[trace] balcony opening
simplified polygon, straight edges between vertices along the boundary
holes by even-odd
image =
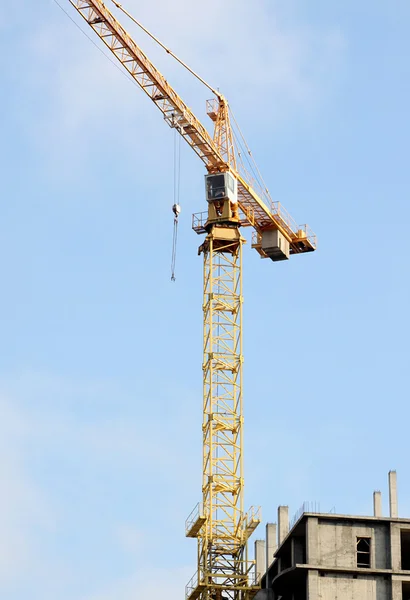
[[[371,538],[365,537],[357,537],[357,568],[370,568],[371,564]]]
[[[401,530],[400,534],[401,540],[401,570],[410,570],[410,530]]]

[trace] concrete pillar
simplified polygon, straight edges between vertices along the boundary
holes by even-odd
[[[288,506],[279,506],[278,509],[278,546],[282,543],[289,531],[289,510]]]
[[[392,600],[403,600],[402,589],[402,582],[398,580],[393,579],[392,584]]]
[[[266,523],[266,564],[268,568],[272,564],[277,547],[277,528],[276,524],[270,523]]]
[[[374,515],[376,517],[382,517],[382,499],[381,492],[379,491],[374,491],[373,497]]]
[[[256,573],[256,577],[259,584],[262,577],[266,571],[266,559],[265,540],[255,540],[255,559],[256,565],[255,564]]]
[[[390,517],[394,518],[398,518],[398,512],[397,489],[397,476],[396,471],[389,471],[389,495],[390,513]]]
[[[307,552],[306,563],[312,565],[319,565],[319,559],[318,552],[319,554],[318,523],[318,518],[314,517],[308,517],[306,525],[306,538]]]
[[[307,598],[310,600],[316,600],[320,598],[319,593],[319,584],[318,571],[309,570],[307,580]]]
[[[390,545],[391,565],[391,569],[395,572],[401,570],[401,539],[400,524],[392,522],[390,526]]]

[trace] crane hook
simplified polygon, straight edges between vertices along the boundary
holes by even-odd
[[[178,217],[181,211],[181,206],[179,204],[175,203],[172,207],[172,210],[175,216],[175,219],[178,219]]]

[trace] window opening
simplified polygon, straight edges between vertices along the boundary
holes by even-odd
[[[370,568],[370,558],[371,542],[371,538],[357,537],[357,568]]]
[[[207,181],[208,199],[210,201],[219,199],[223,199],[226,197],[225,182],[225,178],[224,173],[220,175],[211,176],[207,177]]]
[[[228,187],[231,192],[234,192],[235,190],[234,185],[234,181],[232,176],[228,173],[227,175],[227,179]]]
[[[410,570],[410,530],[401,530],[400,534],[401,542],[401,570]]]

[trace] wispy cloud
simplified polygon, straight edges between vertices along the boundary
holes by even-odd
[[[127,7],[197,71],[214,86],[220,86],[231,102],[242,122],[264,127],[266,132],[280,121],[296,114],[310,112],[319,106],[337,81],[345,50],[345,41],[341,31],[331,26],[318,29],[299,22],[282,1],[270,6],[263,2],[230,1],[222,3],[210,0],[206,9],[187,0],[179,0],[171,5],[164,0],[154,3],[141,3],[130,0]],[[60,156],[60,163],[77,160],[76,168],[81,170],[84,159],[90,151],[96,152],[96,139],[104,146],[125,153],[132,149],[134,158],[153,153],[158,143],[156,137],[157,127],[162,126],[158,113],[147,107],[148,99],[128,82],[73,25],[57,7],[53,13],[54,22],[43,22],[26,42],[26,51],[30,52],[36,71],[27,82],[31,93],[41,93],[44,100],[31,136],[54,158]],[[197,85],[195,80],[170,59],[130,22],[124,16],[116,14],[186,100],[202,118],[204,101],[210,93]],[[94,41],[100,42],[67,1],[65,8]],[[88,146],[89,140],[93,141],[93,149]]]

